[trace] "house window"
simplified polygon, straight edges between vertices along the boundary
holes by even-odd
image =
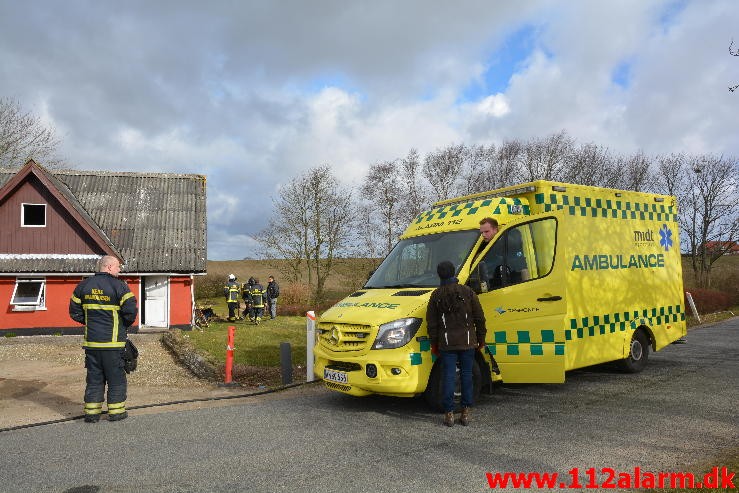
[[[46,204],[37,204],[21,203],[21,223],[22,227],[46,227]]]
[[[11,300],[11,305],[13,305],[13,311],[32,311],[41,309],[45,310],[45,279],[21,279],[17,279]]]

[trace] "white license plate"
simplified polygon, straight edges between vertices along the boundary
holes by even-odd
[[[348,377],[347,373],[339,371],[328,369],[324,369],[324,380],[340,383],[347,384],[348,382]]]

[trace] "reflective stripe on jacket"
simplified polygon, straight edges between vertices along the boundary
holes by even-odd
[[[260,284],[255,284],[252,288],[250,292],[252,306],[256,308],[264,307],[265,300],[265,296],[266,292]]]
[[[239,301],[240,287],[238,283],[233,281],[227,283],[224,287],[224,295],[226,299],[227,303],[236,303]]]
[[[77,322],[85,325],[83,346],[92,349],[123,349],[127,336],[127,328],[133,324],[136,318],[138,311],[136,300],[126,283],[107,273],[98,272],[93,276],[80,282],[74,291],[69,306],[69,313],[71,318]]]

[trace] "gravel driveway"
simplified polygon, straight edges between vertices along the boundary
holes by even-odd
[[[0,338],[0,429],[40,422],[74,417],[82,414],[82,400],[85,384],[84,354],[81,336],[34,336],[28,337]],[[127,403],[128,407],[181,400],[200,399],[241,394],[256,390],[242,387],[226,388],[196,378],[174,361],[172,355],[161,345],[159,333],[130,334],[140,353],[138,369],[128,377],[129,386]],[[136,412],[160,412],[167,408],[155,408]]]

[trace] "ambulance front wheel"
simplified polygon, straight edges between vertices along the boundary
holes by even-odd
[[[648,359],[650,346],[649,339],[644,330],[640,329],[633,334],[631,341],[629,355],[621,361],[621,366],[623,370],[629,373],[637,373],[643,370],[646,366]]]
[[[443,390],[442,366],[441,361],[438,360],[432,369],[426,389],[424,393],[424,398],[430,407],[440,412],[444,411],[442,402]],[[481,395],[482,383],[482,374],[477,361],[473,361],[472,373],[473,375],[473,402],[477,404]],[[461,373],[459,367],[457,367],[455,384],[454,401],[455,411],[461,410]]]

